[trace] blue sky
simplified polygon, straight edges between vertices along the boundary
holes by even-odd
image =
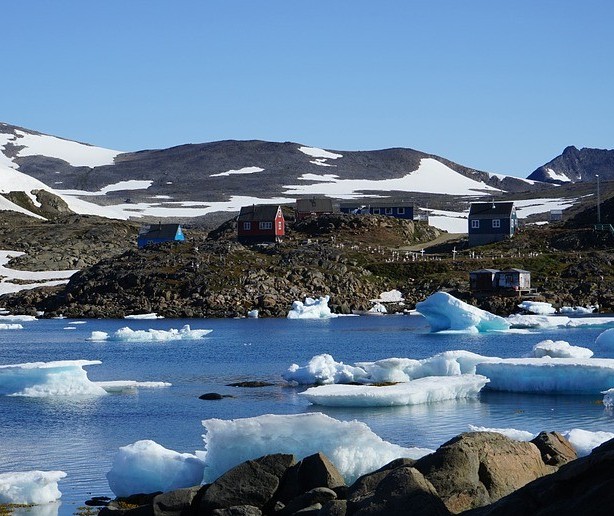
[[[256,139],[297,142],[335,150],[363,150],[405,146],[442,156],[464,165],[492,172],[525,176],[560,153],[565,146],[612,148],[614,116],[614,30],[614,3],[609,0],[518,0],[511,2],[492,0],[303,0],[180,0],[176,1],[142,0],[24,0],[3,3],[0,121],[117,150],[137,150],[226,139]]]

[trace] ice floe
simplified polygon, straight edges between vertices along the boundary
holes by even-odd
[[[204,463],[194,455],[170,450],[151,440],[142,440],[120,448],[114,459],[112,468],[107,474],[108,485],[116,496],[128,496],[132,494],[174,490],[175,489],[197,485],[202,482]]]
[[[513,314],[506,318],[507,322],[514,328],[550,329],[557,328],[601,327],[607,327],[614,326],[614,317],[603,316],[599,317],[592,316],[590,317],[570,317],[563,315],[533,315]]]
[[[468,304],[445,292],[440,291],[433,294],[423,301],[416,304],[416,310],[426,318],[433,332],[448,330],[461,330],[481,332],[509,329],[510,323],[503,318]]]
[[[254,309],[247,312],[247,317],[250,318],[258,318],[259,316],[259,311],[258,309]]]
[[[598,305],[592,305],[587,307],[576,306],[572,307],[568,306],[563,306],[559,309],[559,313],[567,315],[587,315],[593,313],[597,308],[598,310]]]
[[[160,316],[156,313],[147,313],[145,314],[133,314],[127,315],[123,318],[125,319],[138,320],[145,320],[162,319],[163,317],[164,316]]]
[[[593,351],[587,348],[571,345],[565,341],[544,340],[540,342],[533,347],[531,357],[540,358],[547,356],[553,358],[589,358],[593,356]]]
[[[23,329],[23,325],[18,323],[0,323],[0,330],[16,330]]]
[[[10,472],[0,473],[0,504],[47,504],[60,499],[61,493],[58,487],[58,482],[67,476],[65,472],[61,471],[36,471],[16,472]]]
[[[298,301],[294,301],[290,310],[287,315],[287,319],[319,319],[335,317],[337,315],[332,313],[328,305],[329,299],[330,299],[328,295],[316,299],[309,297],[305,298],[305,302]]]
[[[229,420],[209,419],[202,422],[207,432],[203,435],[206,452],[196,452],[205,462],[204,482],[210,482],[231,468],[247,460],[254,459],[270,453],[291,453],[300,459],[318,452],[324,453],[336,466],[348,484],[363,474],[373,471],[399,457],[419,458],[433,451],[422,448],[405,448],[385,441],[378,436],[364,423],[357,421],[340,421],[320,413],[309,413],[290,415],[263,415],[258,417]]]
[[[185,325],[180,329],[172,328],[168,330],[151,329],[145,330],[133,330],[128,327],[121,328],[110,334],[103,331],[92,331],[90,337],[86,340],[95,341],[104,341],[108,340],[113,341],[138,342],[161,341],[184,340],[194,340],[201,339],[213,331],[209,329],[196,329],[192,330],[189,325]]]
[[[544,302],[528,301],[524,301],[517,305],[517,306],[522,309],[537,315],[550,315],[556,313],[556,309],[549,303]]]
[[[108,393],[117,393],[133,391],[139,388],[162,388],[171,387],[173,384],[166,382],[142,382],[130,380],[117,380],[113,381],[97,381],[93,383],[105,390]]]
[[[489,380],[484,376],[468,374],[470,375],[447,376],[445,377],[431,376],[397,384],[380,386],[370,385],[324,385],[310,388],[298,395],[305,397],[312,404],[327,406],[360,407],[370,407],[412,405],[475,397]]]

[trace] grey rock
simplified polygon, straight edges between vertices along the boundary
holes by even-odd
[[[189,488],[179,489],[157,495],[153,500],[153,510],[154,516],[188,516],[191,512],[191,504],[197,494],[202,486],[195,486]]]
[[[323,487],[319,487],[308,491],[300,495],[288,502],[284,508],[278,512],[279,516],[288,516],[307,508],[319,503],[320,507],[327,502],[337,498],[337,494],[333,490]]]
[[[211,512],[211,516],[262,516],[262,511],[257,507],[249,505],[242,505],[221,509],[216,509]]]
[[[323,505],[323,506],[319,513],[319,516],[346,516],[347,512],[348,502],[345,500],[332,500]]]
[[[557,432],[542,432],[530,442],[536,445],[540,452],[544,463],[551,466],[559,467],[573,460],[577,459],[577,454],[575,450],[571,445],[567,439]]]

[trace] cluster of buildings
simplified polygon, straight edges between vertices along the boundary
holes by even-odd
[[[471,203],[468,219],[468,232],[469,246],[473,247],[511,238],[519,227],[514,202],[492,202]],[[365,204],[358,202],[343,202],[337,205],[331,198],[304,198],[296,201],[295,216],[298,221],[308,218],[338,212],[352,214],[367,214],[388,216],[401,219],[414,220],[421,218],[414,209],[413,203],[397,200],[382,200]],[[237,218],[237,239],[243,243],[278,242],[285,234],[285,220],[281,205],[253,205],[242,207]],[[155,243],[185,240],[180,224],[157,224],[143,227],[137,240],[139,248]]]

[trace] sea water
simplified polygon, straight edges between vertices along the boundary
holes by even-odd
[[[58,484],[63,495],[56,514],[71,515],[91,496],[112,495],[105,478],[118,448],[142,439],[152,439],[167,448],[185,453],[203,449],[201,420],[212,418],[230,419],[270,414],[288,414],[318,411],[340,420],[360,420],[385,440],[402,446],[435,448],[472,425],[501,428],[513,428],[535,432],[579,428],[596,431],[614,431],[614,416],[600,404],[601,396],[522,394],[485,392],[475,399],[402,407],[358,408],[314,407],[297,394],[306,388],[287,385],[280,376],[293,362],[303,366],[315,355],[328,352],[338,361],[350,364],[393,357],[422,359],[447,350],[463,349],[487,356],[519,357],[529,353],[535,344],[545,339],[566,340],[569,344],[591,348],[603,328],[591,328],[505,333],[425,333],[414,325],[412,316],[365,316],[315,320],[255,319],[231,320],[88,320],[79,325],[70,319],[24,322],[22,330],[0,330],[0,365],[28,362],[84,359],[101,360],[103,364],[86,367],[92,381],[128,380],[170,382],[173,387],[137,391],[97,397],[0,397],[0,472],[33,470],[63,470],[69,475]],[[199,340],[148,342],[87,341],[93,331],[113,332],[126,325],[133,329],[180,329],[186,323],[193,329],[213,329],[212,333]],[[227,384],[255,380],[269,382],[272,386],[256,388],[231,387]],[[212,392],[233,396],[213,401],[200,400],[199,395]],[[614,358],[613,354],[598,353],[594,356]]]

